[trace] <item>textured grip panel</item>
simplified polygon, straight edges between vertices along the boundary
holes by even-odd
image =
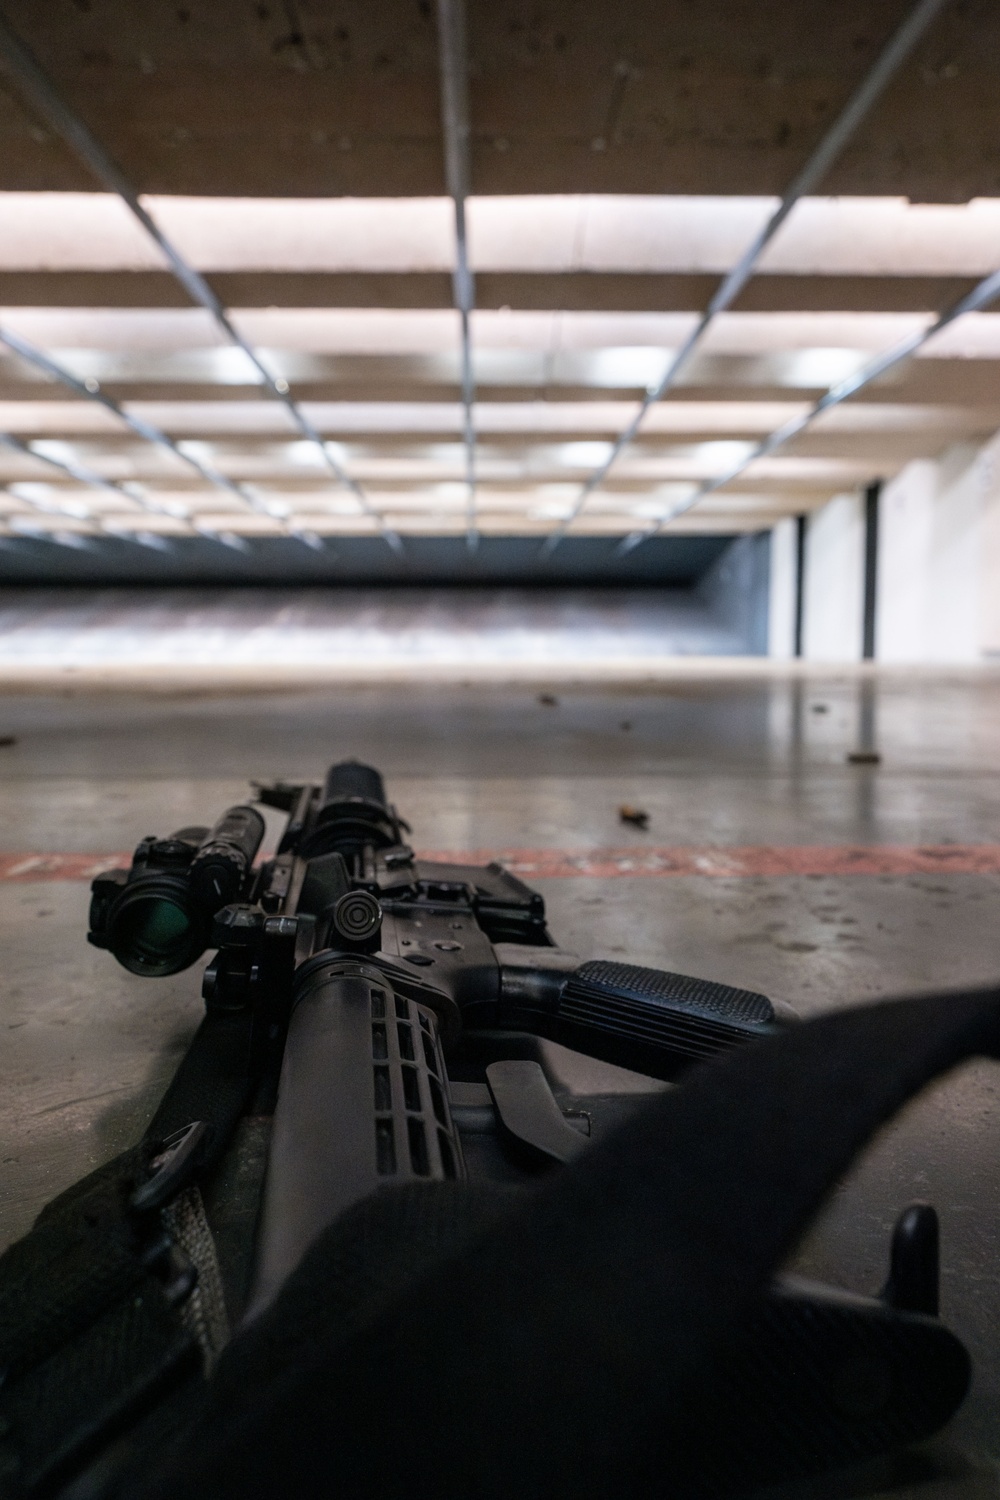
[[[628,1042],[639,1043],[692,1057],[702,1057],[766,1033],[775,1018],[770,1001],[764,995],[693,977],[603,960],[587,962],[571,975],[560,999],[559,1020],[612,1034]]]

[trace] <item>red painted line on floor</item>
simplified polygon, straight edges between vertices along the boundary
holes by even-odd
[[[22,883],[61,880],[89,880],[105,870],[130,862],[132,854],[34,853],[0,853],[0,882]]]
[[[1000,874],[1000,845],[948,845],[916,846],[857,845],[851,846],[694,846],[600,849],[586,851],[532,850],[481,851],[469,854],[427,853],[423,858],[486,863],[495,858],[513,873],[528,879],[562,877],[651,877],[692,876],[737,878],[748,877],[941,874],[946,873]]]
[[[424,859],[457,864],[486,864],[495,860],[523,878],[622,877],[650,877],[693,876],[724,878],[766,877],[943,874],[1000,874],[1000,844],[914,846],[874,845],[816,846],[635,846],[582,851],[514,849],[466,851],[421,851]],[[63,880],[89,880],[102,871],[130,863],[130,854],[56,853],[0,853],[0,882],[33,882]]]

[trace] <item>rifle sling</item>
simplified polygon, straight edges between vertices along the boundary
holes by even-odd
[[[530,1193],[485,1209],[462,1183],[397,1189],[367,1200],[321,1235],[267,1312],[228,1345],[183,1445],[128,1476],[116,1494],[135,1500],[264,1500],[279,1493],[315,1500],[335,1494],[363,1500],[405,1495],[411,1500],[561,1500],[741,1494],[756,1477],[750,1455],[799,1461],[810,1449],[810,1433],[790,1429],[769,1399],[775,1375],[746,1339],[770,1282],[825,1198],[873,1133],[927,1083],[972,1055],[1000,1056],[1000,990],[866,1006],[822,1018],[709,1063]],[[766,1431],[733,1425],[728,1393],[739,1351]]]
[[[871,1134],[927,1082],[971,1055],[1000,1055],[1000,992],[930,997],[833,1015],[706,1066],[535,1191],[466,1216],[476,1197],[455,1184],[414,1190],[411,1200],[380,1194],[320,1238],[271,1308],[228,1347],[183,1444],[169,1455],[144,1453],[117,1492],[133,1499],[248,1500],[278,1494],[454,1500],[616,1495],[621,1500],[662,1492],[666,1472],[674,1494],[729,1493],[748,1477],[738,1454],[727,1455],[717,1399],[721,1377],[768,1283],[830,1189]],[[73,1441],[106,1438],[110,1424],[183,1366],[183,1357],[158,1326],[156,1300],[140,1309],[149,1347],[127,1326],[128,1298],[120,1298],[89,1327],[118,1390],[89,1421],[81,1417]],[[21,1494],[55,1472],[31,1461],[24,1436],[54,1423],[67,1392],[55,1378],[36,1388],[41,1416],[25,1401],[1,1407],[22,1443]],[[79,1342],[56,1350],[67,1382],[90,1371]],[[439,1226],[400,1235],[400,1212],[426,1218],[437,1208]],[[78,1188],[43,1214],[33,1235],[85,1195]],[[192,1064],[169,1109],[197,1095]],[[0,1296],[8,1295],[9,1253],[0,1264]],[[708,1481],[704,1455],[715,1453]],[[117,1314],[114,1330],[99,1320]]]
[[[213,1248],[197,1190],[183,1179],[156,1210],[138,1215],[129,1204],[135,1189],[148,1180],[163,1140],[197,1120],[211,1127],[196,1170],[199,1176],[219,1160],[247,1103],[251,1087],[249,1014],[210,1016],[202,1022],[141,1141],[64,1192],[43,1209],[29,1233],[0,1256],[0,1494],[30,1495],[51,1483],[202,1360],[206,1315],[217,1335],[220,1302]],[[189,1292],[199,1274],[203,1285],[193,1299]]]

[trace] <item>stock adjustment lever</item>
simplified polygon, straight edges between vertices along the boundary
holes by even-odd
[[[530,1060],[507,1060],[493,1063],[486,1068],[486,1080],[494,1106],[501,1135],[516,1153],[536,1165],[550,1166],[567,1162],[579,1154],[587,1144],[588,1136],[570,1124],[561,1111],[542,1068],[538,1063]]]

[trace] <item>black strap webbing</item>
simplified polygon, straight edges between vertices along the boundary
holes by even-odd
[[[408,1279],[399,1269],[406,1243],[391,1256],[382,1296],[372,1284],[385,1198],[373,1200],[352,1222],[353,1250],[335,1225],[315,1246],[274,1304],[222,1357],[202,1413],[173,1461],[149,1465],[120,1492],[132,1500],[252,1500],[256,1497],[408,1496],[410,1500],[575,1500],[581,1496],[694,1496],[738,1485],[738,1477],[704,1463],[727,1419],[714,1398],[767,1285],[828,1192],[875,1130],[927,1082],[969,1056],[1000,1051],[1000,991],[883,1004],[830,1016],[708,1064],[516,1206],[451,1238],[449,1250]],[[364,1267],[359,1296],[347,1300],[336,1271],[346,1263]]]
[[[223,1152],[239,1119],[246,1109],[252,1079],[250,1051],[252,1017],[248,1011],[231,1015],[221,1014],[205,1017],[196,1033],[146,1131],[144,1139],[150,1141],[162,1140],[196,1120],[205,1120],[212,1128],[212,1135],[202,1162],[203,1168],[213,1164]]]
[[[147,1153],[141,1145],[127,1152],[90,1177],[63,1200],[57,1199],[45,1209],[28,1235],[10,1247],[0,1260],[0,1349],[8,1381],[16,1377],[82,1331],[98,1315],[142,1282],[145,1274],[135,1252],[135,1229],[126,1212],[127,1195],[143,1174]]]
[[[0,1256],[0,1425],[6,1424],[6,1453],[0,1457],[14,1473],[21,1492],[32,1492],[88,1447],[104,1441],[116,1426],[198,1360],[198,1345],[170,1303],[160,1261],[150,1258],[162,1229],[158,1214],[141,1221],[129,1207],[130,1195],[149,1176],[151,1160],[160,1141],[197,1119],[212,1126],[200,1170],[218,1160],[246,1106],[250,1090],[250,1015],[208,1017],[200,1026],[140,1144],[99,1168],[47,1205],[28,1234]]]

